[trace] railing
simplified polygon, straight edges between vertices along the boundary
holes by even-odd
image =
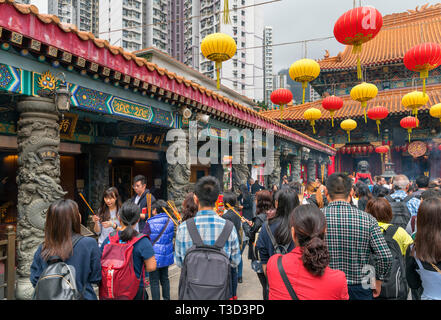
[[[15,300],[15,255],[16,247],[15,245],[16,241],[16,237],[13,226],[7,226],[6,231],[7,240],[0,240],[0,263],[3,263],[5,267],[4,278],[3,283],[0,282],[0,289],[6,288],[5,293],[5,300]]]

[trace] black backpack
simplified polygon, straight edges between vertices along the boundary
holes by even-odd
[[[278,244],[275,239],[269,226],[269,223],[265,223],[265,227],[269,236],[273,247],[274,247],[275,253],[276,254],[281,254],[283,255],[289,252],[289,247],[291,243],[289,243],[285,245]]]
[[[35,288],[33,295],[32,300],[83,300],[83,294],[78,291],[76,283],[76,272],[74,266],[66,264],[59,256],[54,256],[47,259],[48,266],[45,268],[40,276]],[[72,243],[73,249],[83,236],[76,234],[74,234],[72,238]]]
[[[407,225],[411,218],[411,215],[407,206],[407,202],[414,197],[410,195],[403,199],[397,198],[395,199],[390,196],[385,197],[389,202],[392,208],[393,217],[391,222],[390,223],[401,227],[406,230]]]
[[[393,260],[391,269],[390,274],[386,280],[382,283],[380,295],[379,295],[378,299],[405,300],[407,300],[408,294],[408,286],[406,278],[405,261],[403,256],[399,245],[393,237],[400,226],[395,225],[391,225],[385,230],[383,227],[384,232],[383,234],[387,244],[393,256]]]
[[[205,245],[197,229],[194,218],[192,218],[186,221],[188,230],[193,242],[193,246],[186,252],[181,272],[179,284],[179,300],[227,300],[230,298],[231,266],[229,258],[223,249],[234,227],[231,221],[225,220],[225,225],[220,235],[214,245]]]

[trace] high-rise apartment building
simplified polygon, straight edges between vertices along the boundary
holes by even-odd
[[[111,45],[120,46],[126,50],[131,51],[140,50],[143,46],[143,8],[141,0],[101,0],[99,9],[100,23],[99,28],[100,38],[108,40]]]
[[[273,52],[272,48],[273,40],[273,30],[271,26],[265,26],[264,30],[263,39],[263,53],[264,61],[263,59],[264,75],[264,100],[265,104],[270,105],[271,103],[270,96],[274,89],[273,62]]]
[[[231,24],[223,24],[222,19],[224,4],[224,0],[183,0],[184,16],[184,31],[183,62],[189,66],[212,78],[217,78],[214,63],[203,56],[200,50],[200,44],[207,35],[217,32],[225,33],[233,37],[237,45],[236,55],[230,60],[222,64],[221,79],[222,84],[231,88],[244,95],[259,101],[263,100],[263,53],[262,49],[263,43],[263,9],[259,6],[253,6],[255,0],[229,0]]]
[[[73,24],[77,26],[79,30],[93,33],[96,36],[98,36],[99,30],[99,0],[46,0],[42,1],[30,0],[16,0],[16,2],[27,4],[35,4],[39,9],[40,13],[52,14],[58,16],[61,22],[66,23]]]

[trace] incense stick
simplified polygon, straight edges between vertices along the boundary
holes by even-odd
[[[167,201],[167,203],[170,207],[172,209],[173,213],[180,222],[182,219],[177,209],[171,201]]]
[[[84,197],[80,191],[79,194],[85,203],[93,214],[94,216],[95,214],[94,212]]]
[[[178,225],[176,222],[171,216],[168,212],[164,207],[162,207],[165,212],[177,227]]]
[[[234,208],[228,203],[226,204],[229,209],[233,211],[236,215],[238,215],[241,220],[243,218],[240,214],[236,212]]]
[[[148,219],[152,218],[151,217],[151,194],[149,193],[147,194],[146,195],[147,203]]]

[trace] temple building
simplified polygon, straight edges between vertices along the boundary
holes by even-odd
[[[103,193],[110,186],[116,186],[125,200],[133,195],[133,176],[143,174],[147,179],[147,186],[158,198],[173,199],[178,207],[197,179],[208,174],[218,177],[226,190],[238,191],[238,187],[253,175],[266,186],[280,183],[282,168],[289,164],[293,171],[299,173],[302,161],[312,168],[320,167],[317,177],[324,177],[336,151],[333,147],[261,114],[248,105],[252,101],[231,90],[215,90],[216,82],[198,74],[165,55],[154,58],[160,65],[96,38],[92,33],[80,31],[73,25],[63,23],[54,15],[40,14],[35,6],[16,3],[12,0],[0,0],[0,234],[6,225],[13,225],[17,232],[17,279],[16,294],[18,299],[30,299],[33,290],[29,280],[30,266],[35,250],[44,238],[45,212],[52,202],[63,197],[73,199],[78,202],[83,224],[90,220],[90,215],[99,208]],[[192,124],[196,123],[196,133],[226,144],[230,151],[233,147],[233,137],[224,134],[225,130],[262,129],[265,137],[253,140],[252,153],[273,154],[268,160],[275,168],[267,175],[256,169],[264,164],[238,161],[245,157],[245,149],[241,147],[235,159],[232,153],[211,163],[187,162],[168,165],[167,149],[176,143],[185,151]],[[167,141],[166,136],[174,129],[185,134],[174,141]],[[274,132],[274,145],[264,143],[269,132]],[[210,159],[213,154],[205,152]]]
[[[377,106],[387,107],[389,116],[381,122],[379,134],[375,121],[368,119],[365,124],[364,112],[360,102],[352,100],[350,94],[352,88],[361,82],[357,79],[357,56],[352,53],[352,46],[348,46],[335,57],[326,56],[318,62],[321,69],[320,76],[310,84],[322,98],[316,101],[298,105],[289,104],[283,113],[283,121],[280,110],[263,111],[262,114],[307,134],[337,149],[337,154],[332,160],[332,171],[340,171],[355,175],[359,161],[365,160],[369,163],[372,176],[403,173],[414,179],[419,175],[425,174],[431,177],[441,177],[440,161],[441,153],[441,128],[439,120],[428,115],[430,107],[441,102],[441,68],[430,71],[427,81],[427,93],[430,101],[418,110],[419,127],[412,131],[410,144],[408,140],[408,132],[399,125],[401,119],[412,114],[412,110],[405,108],[402,104],[403,96],[415,90],[421,91],[422,83],[418,73],[408,70],[403,63],[404,54],[413,46],[427,42],[441,43],[441,3],[432,6],[426,5],[404,12],[383,16],[383,27],[376,37],[363,45],[361,56],[363,81],[377,85],[378,93],[375,98],[367,102],[367,109]],[[330,113],[322,107],[322,100],[331,95],[340,96],[344,102],[343,107],[335,112],[333,128]],[[308,108],[318,108],[322,115],[315,125],[318,134],[314,135],[309,121],[305,120],[304,113]],[[346,119],[357,120],[357,128],[351,132],[351,140],[349,143],[347,133],[340,128],[340,122]],[[389,150],[382,161],[381,155],[375,152],[375,147],[388,144]],[[306,166],[301,172],[307,174]]]

